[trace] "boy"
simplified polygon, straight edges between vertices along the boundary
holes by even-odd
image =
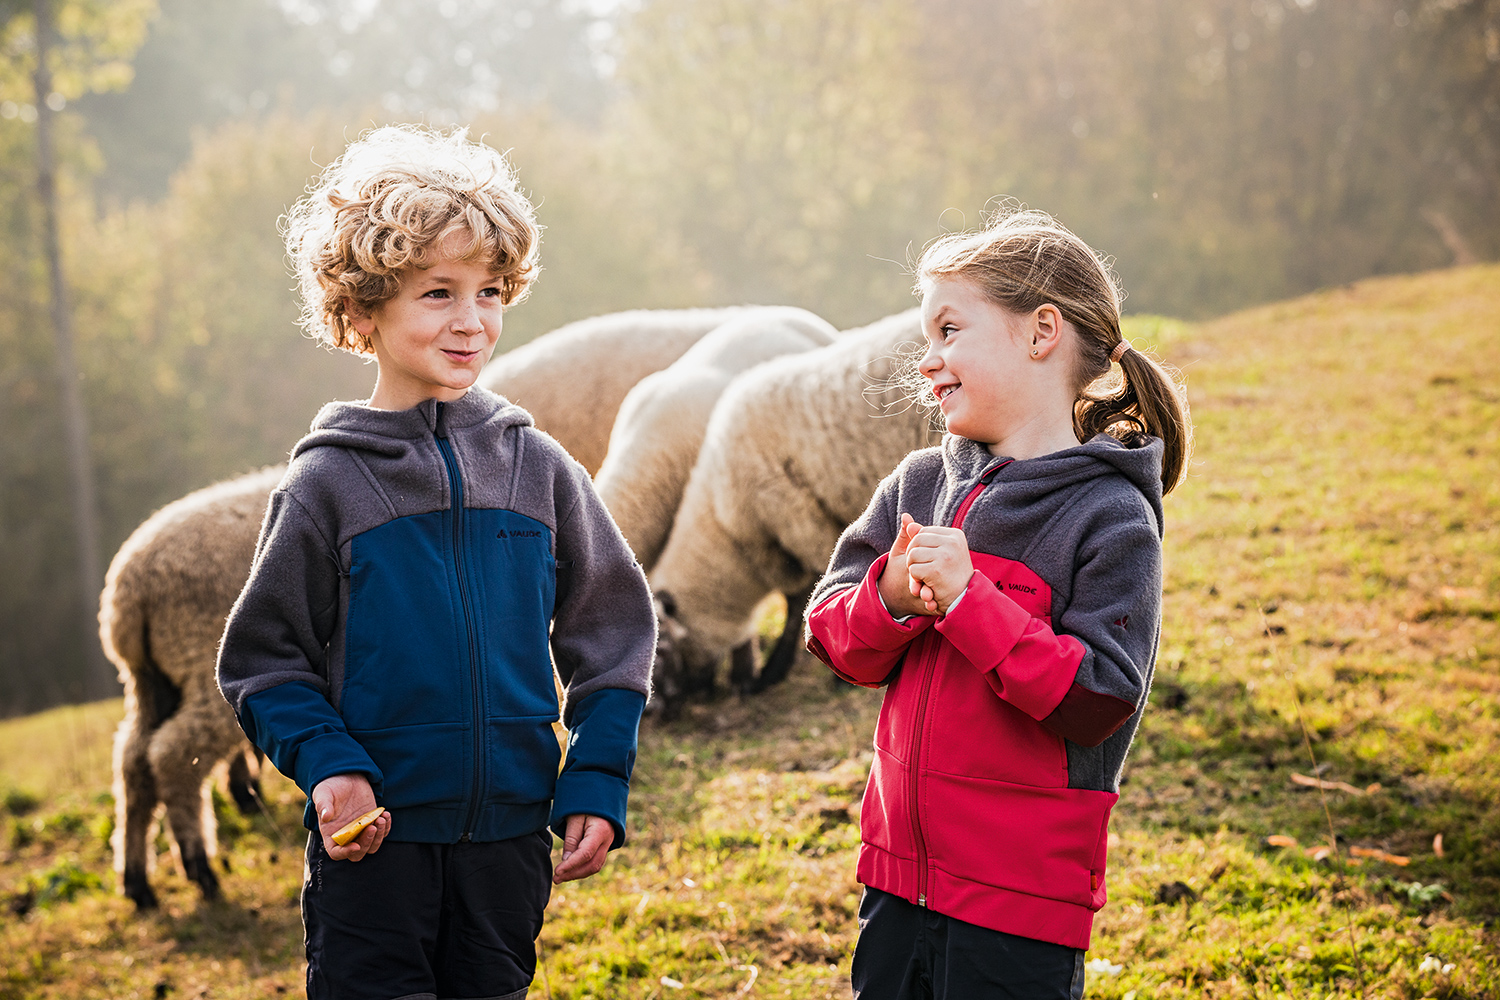
[[[627,789],[655,646],[655,622],[645,578],[582,470],[518,408],[472,384],[495,348],[504,308],[522,299],[536,273],[537,224],[504,158],[456,133],[387,127],[354,142],[288,216],[285,236],[302,292],[304,326],[328,345],[377,359],[376,385],[368,403],[329,403],[318,415],[269,503],[249,581],[231,613],[218,657],[218,682],[248,736],[310,796],[303,821],[309,830],[303,904],[310,998],[523,998],[551,883],[590,876],[624,840]],[[553,659],[566,690],[567,760],[559,776]],[[350,843],[333,840],[346,824],[384,806],[384,812]],[[561,862],[550,870],[551,826],[564,840]]]

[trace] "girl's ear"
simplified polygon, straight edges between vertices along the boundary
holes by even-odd
[[[1030,315],[1028,325],[1029,340],[1028,351],[1034,360],[1043,360],[1060,346],[1065,321],[1055,305],[1047,303],[1040,306]]]

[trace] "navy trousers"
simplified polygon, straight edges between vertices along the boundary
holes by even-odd
[[[860,932],[854,955],[851,976],[855,1000],[1082,1000],[1084,983],[1083,950],[991,930],[917,906],[896,895],[866,887],[859,911]]]
[[[357,862],[330,860],[316,831],[309,836],[302,901],[307,957],[307,995],[310,1000],[523,1000],[535,971],[535,943],[550,895],[552,834],[545,830],[510,840],[485,843],[434,844],[385,841],[377,852]]]

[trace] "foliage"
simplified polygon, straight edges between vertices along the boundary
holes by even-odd
[[[132,78],[131,59],[144,39],[149,22],[157,10],[156,0],[52,0],[57,38],[50,62],[54,90],[67,101],[88,93],[124,88]],[[27,106],[36,99],[32,79],[36,66],[36,33],[34,7],[23,0],[6,0],[0,4],[0,99]]]

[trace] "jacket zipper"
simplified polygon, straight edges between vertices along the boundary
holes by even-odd
[[[927,907],[927,879],[928,857],[920,812],[920,784],[922,741],[932,680],[940,648],[937,641],[927,637],[930,648],[924,652],[920,677],[918,706],[912,741],[910,777],[910,796],[913,838],[917,849],[918,875],[918,892],[917,905]],[[956,511],[951,526],[960,530],[970,508],[979,495],[990,483],[997,472],[1012,460],[1007,460],[997,464],[984,472]]]
[[[463,489],[455,457],[448,439],[435,435],[435,440],[444,461],[449,481],[453,530],[452,537],[459,595],[466,633],[471,684],[471,699],[474,767],[470,804],[461,841],[470,841],[476,823],[482,791],[485,766],[483,754],[483,716],[481,692],[482,678],[478,660],[478,643],[468,584],[463,539]],[[441,426],[444,404],[437,402],[437,422]]]

